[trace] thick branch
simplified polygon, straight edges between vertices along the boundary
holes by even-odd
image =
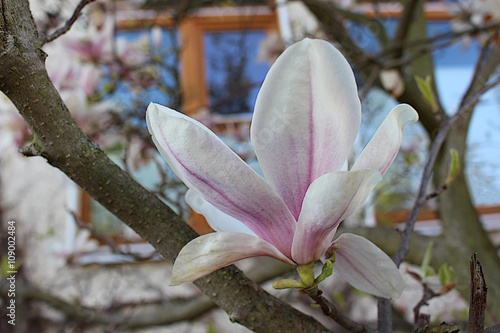
[[[332,304],[326,299],[322,295],[322,291],[317,288],[317,286],[315,286],[310,289],[308,288],[301,290],[304,292],[317,304],[325,316],[330,317],[343,327],[350,332],[357,333],[372,333],[376,331],[368,326],[360,324],[343,315],[336,305]]]
[[[403,49],[402,46],[407,39],[408,34],[412,25],[415,15],[418,11],[417,8],[420,2],[424,2],[420,0],[407,0],[403,7],[404,8],[397,28],[395,40],[396,44],[401,46],[401,47],[397,53],[397,58],[401,57]]]
[[[431,52],[432,48],[429,48],[427,53],[420,56],[405,66],[401,67],[404,74],[405,86],[405,91],[398,99],[398,101],[412,105],[419,113],[420,121],[426,130],[430,137],[434,136],[439,128],[441,119],[446,119],[446,115],[440,101],[439,95],[436,88],[434,62]],[[398,36],[399,40],[395,40],[395,46],[401,43],[402,47],[400,52],[396,52],[393,60],[403,59],[408,56],[419,53],[422,47],[411,46],[413,41],[420,40],[427,37],[427,19],[424,6],[426,2],[422,0],[410,1],[413,9],[411,13],[407,12],[403,20],[408,20],[399,27]],[[431,85],[437,106],[437,110],[433,109],[422,96],[421,92],[416,83],[415,76],[419,76],[423,78],[430,77],[431,81]]]
[[[132,314],[113,311],[113,315],[108,314],[105,309],[92,308],[69,302],[57,296],[32,286],[27,286],[23,284],[17,283],[16,288],[18,298],[27,301],[29,300],[43,303],[61,312],[68,319],[84,323],[88,326],[117,326],[121,328],[135,329],[159,325],[167,325],[180,321],[193,319],[211,309],[216,305],[206,296],[202,296],[198,299],[193,300],[182,303],[178,302],[162,302],[156,305],[140,304],[136,305]],[[6,295],[6,288],[0,288],[0,294]]]
[[[168,260],[174,260],[179,250],[196,235],[160,200],[137,183],[125,172],[117,166],[95,145],[83,134],[74,121],[48,77],[45,67],[34,21],[30,13],[27,1],[13,0],[2,0],[0,59],[0,88],[16,106],[35,136],[33,147],[38,154],[46,158],[50,164],[60,169],[97,200],[149,242]],[[321,324],[265,292],[256,284],[244,276],[233,265],[196,281],[196,285],[212,298],[214,302],[229,312],[232,319],[258,332],[278,332],[301,331],[320,332],[326,330]]]

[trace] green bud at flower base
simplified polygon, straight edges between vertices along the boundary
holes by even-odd
[[[322,271],[318,277],[314,278],[314,263],[303,265],[298,265],[297,268],[301,281],[290,279],[286,279],[275,281],[273,284],[273,288],[277,289],[298,288],[309,288],[317,285],[328,277],[333,274],[333,264],[335,261],[335,252],[339,247],[332,247],[331,259],[326,261],[322,268]]]
[[[333,262],[332,260],[328,260],[323,266],[321,274],[315,279],[315,284],[318,284],[328,277],[333,273]]]
[[[301,282],[296,280],[290,279],[282,279],[284,280],[279,280],[274,282],[273,284],[273,288],[278,289],[298,288],[305,288],[305,285]]]
[[[312,261],[312,263],[305,265],[298,265],[297,268],[300,278],[305,287],[309,287],[313,285],[315,281],[313,268],[314,270],[314,264]]]

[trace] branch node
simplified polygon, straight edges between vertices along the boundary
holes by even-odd
[[[41,152],[37,149],[33,143],[30,144],[24,147],[20,147],[17,151],[26,157],[41,156]]]

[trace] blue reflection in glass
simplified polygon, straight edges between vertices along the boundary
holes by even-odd
[[[270,67],[270,63],[258,61],[258,54],[259,44],[265,37],[265,31],[245,31],[226,31],[208,32],[204,34],[203,39],[205,51],[205,65],[209,91],[209,101],[211,112],[221,114],[252,113],[256,97],[263,80]]]

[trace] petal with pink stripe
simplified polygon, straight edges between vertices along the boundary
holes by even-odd
[[[401,294],[404,287],[404,283],[398,269],[392,259],[379,248],[371,242],[365,238],[354,234],[344,233],[334,243],[339,247],[336,253],[336,260],[333,266],[333,272],[350,284],[360,290],[373,295],[390,299],[397,299]]]
[[[292,261],[286,257],[277,249],[269,243],[257,237],[243,233],[231,232],[218,232],[201,236],[196,238],[183,247],[175,261],[170,285],[176,285],[187,282],[193,281],[214,271],[242,259],[259,256],[270,256],[289,264],[294,265]]]
[[[383,176],[396,157],[400,149],[402,138],[402,127],[409,122],[413,122],[418,120],[418,113],[410,106],[406,104],[400,104],[391,110],[391,111],[382,123],[370,141],[361,153],[351,170],[370,169],[378,170]]]
[[[283,199],[297,220],[300,213],[303,199],[310,184],[317,178],[326,173],[339,170],[346,159],[359,130],[361,118],[361,109],[354,75],[348,63],[341,53],[326,41],[305,39],[301,42],[290,46],[275,62],[267,75],[257,98],[251,129],[251,138],[261,167],[266,179]]]
[[[313,182],[307,192],[299,219],[292,247],[292,258],[299,264],[306,264],[319,259],[330,246],[339,223],[357,211],[364,203],[369,194],[382,178],[378,171],[365,169],[354,172],[348,171],[341,171],[325,174]]]
[[[166,107],[151,103],[147,111],[147,123],[154,142],[159,151],[176,174],[188,187],[193,189],[216,208],[240,221],[250,228],[258,236],[272,244],[287,256],[291,256],[291,245],[296,223],[293,217],[281,199],[265,181],[230,149],[211,131],[195,120]]]
[[[186,203],[197,213],[203,215],[212,229],[218,232],[237,232],[246,233],[250,235],[256,236],[254,232],[241,222],[217,209],[192,189],[188,189],[185,196]]]

